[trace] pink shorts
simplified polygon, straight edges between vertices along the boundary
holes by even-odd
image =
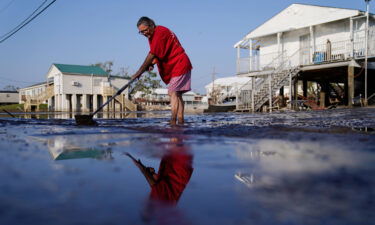
[[[174,77],[172,77],[168,85],[168,92],[180,92],[184,93],[190,91],[191,89],[191,71],[188,72],[180,76]]]

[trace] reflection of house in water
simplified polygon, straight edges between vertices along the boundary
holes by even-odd
[[[74,145],[70,143],[69,142],[67,138],[58,137],[54,137],[47,140],[47,146],[51,155],[54,160],[63,160],[72,159],[87,158],[102,159],[109,160],[107,159],[112,159],[111,151],[109,150],[101,150],[93,148],[87,148]]]
[[[266,106],[271,109],[277,104],[283,106],[285,102],[286,92],[283,87],[290,87],[288,97],[294,101],[289,101],[290,107],[302,100],[306,106],[313,108],[324,108],[332,104],[339,104],[352,106],[357,96],[363,97],[367,94],[369,103],[375,102],[375,69],[375,65],[369,63],[367,81],[365,78],[364,65],[366,50],[366,13],[358,10],[300,4],[293,4],[288,7],[249,33],[234,46],[237,50],[237,75],[251,78],[249,83],[252,89],[238,89],[238,103],[236,109],[240,111],[257,111]],[[369,61],[375,62],[375,16],[371,13],[369,17],[368,56]],[[301,95],[297,94],[299,86],[301,90]]]
[[[254,174],[250,173],[243,173],[239,172],[234,175],[234,176],[237,180],[243,183],[248,187],[251,188],[254,182]]]

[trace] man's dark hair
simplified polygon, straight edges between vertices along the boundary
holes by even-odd
[[[156,26],[154,21],[151,19],[147,17],[144,16],[140,18],[137,23],[137,27],[138,27],[142,24],[150,27],[154,27]]]

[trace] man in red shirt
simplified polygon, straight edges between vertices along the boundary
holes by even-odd
[[[191,75],[192,65],[188,57],[175,34],[167,28],[160,25],[156,26],[153,20],[147,17],[141,17],[138,22],[137,25],[140,35],[141,34],[148,38],[150,50],[144,62],[136,73],[131,78],[139,78],[145,71],[153,69],[153,65],[157,64],[160,76],[164,83],[168,84],[168,93],[170,97],[171,107],[171,125],[175,125],[177,119],[179,124],[184,124],[184,103],[182,98],[182,94],[191,90]]]

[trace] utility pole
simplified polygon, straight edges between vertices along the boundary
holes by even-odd
[[[365,96],[364,105],[367,106],[368,104],[367,94],[367,89],[368,65],[368,42],[369,36],[368,38],[369,28],[369,2],[372,0],[365,0],[366,4],[366,14],[365,39]]]

